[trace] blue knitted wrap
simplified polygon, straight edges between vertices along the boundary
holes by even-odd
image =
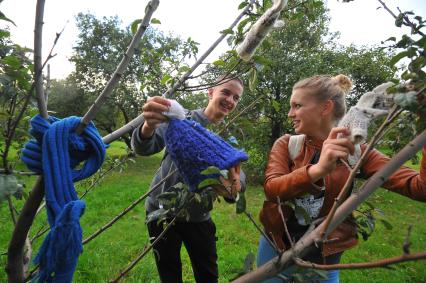
[[[82,118],[72,116],[61,120],[51,116],[46,121],[39,114],[31,119],[31,126],[30,133],[35,139],[28,142],[22,151],[22,160],[30,170],[43,174],[44,180],[46,206],[48,219],[51,229],[44,241],[34,261],[40,265],[39,282],[71,282],[77,263],[78,257],[82,251],[82,231],[79,220],[85,209],[85,203],[78,198],[73,182],[89,177],[97,171],[104,161],[106,147],[93,123],[89,124],[81,135],[76,135],[75,130]],[[85,161],[79,170],[74,169],[81,161]]]
[[[214,166],[222,170],[231,168],[242,161],[246,161],[248,157],[246,153],[240,150],[234,148],[220,137],[206,129],[198,123],[192,120],[185,120],[171,119],[166,132],[165,139],[166,145],[171,158],[177,167],[185,182],[189,187],[190,191],[195,191],[200,182],[209,177],[200,173],[210,166]]]

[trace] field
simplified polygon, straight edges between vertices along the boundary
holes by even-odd
[[[360,245],[345,253],[342,262],[362,262],[400,255],[408,226],[413,225],[411,240],[411,252],[426,251],[426,213],[425,204],[411,200],[393,193],[381,189],[369,199],[371,203],[382,210],[386,218],[393,226],[393,230],[387,230],[380,222],[376,226],[376,230],[368,241],[360,241]],[[148,240],[146,228],[144,223],[145,215],[144,205],[140,204],[107,231],[85,246],[74,277],[74,282],[104,282],[113,278],[142,251]],[[130,162],[124,171],[110,174],[86,196],[86,211],[81,220],[85,238],[119,213],[148,189],[151,179],[161,160],[161,154],[150,157],[137,157],[134,163]],[[215,204],[212,215],[217,227],[220,282],[227,282],[236,275],[243,265],[245,256],[249,253],[256,254],[259,234],[246,216],[235,214],[235,206],[223,201]],[[345,271],[341,271],[341,282],[426,282],[426,261],[406,263],[387,268]],[[159,282],[152,252],[129,273],[124,282]],[[12,228],[10,215],[6,201],[0,204],[0,265],[5,266],[7,245],[10,238]],[[264,198],[261,186],[249,186],[246,193],[248,210],[256,219]],[[183,248],[184,282],[194,282],[188,256]],[[124,153],[123,146],[117,142],[108,151],[109,155],[116,156]],[[45,215],[39,216],[31,231],[32,236],[45,224]],[[0,282],[6,282],[6,272],[0,271]],[[27,178],[26,183],[29,188],[33,180]],[[35,241],[37,247],[41,242],[42,238]]]

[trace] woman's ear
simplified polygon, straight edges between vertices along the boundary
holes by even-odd
[[[326,101],[323,105],[323,109],[322,113],[324,116],[327,115],[332,114],[334,109],[334,102],[330,99]]]

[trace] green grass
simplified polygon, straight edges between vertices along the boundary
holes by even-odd
[[[74,282],[104,282],[113,278],[142,251],[144,246],[148,241],[147,231],[144,223],[145,215],[144,205],[140,204],[108,230],[84,247],[74,278]],[[345,252],[342,262],[362,262],[400,255],[408,225],[413,224],[411,252],[426,251],[426,212],[424,203],[417,202],[381,189],[370,198],[370,202],[382,210],[393,227],[391,231],[386,230],[382,225],[378,224],[377,229],[367,242],[360,240],[359,246]],[[122,173],[115,172],[107,176],[85,199],[87,207],[81,221],[85,238],[119,213],[148,189],[151,179],[161,160],[161,153],[151,157],[136,157],[136,163],[130,163]],[[259,235],[255,228],[244,215],[236,215],[234,206],[223,201],[215,204],[212,215],[217,227],[220,282],[228,282],[243,265],[244,258],[250,252],[256,254]],[[377,269],[341,271],[341,282],[426,282],[426,261],[406,263],[394,266],[394,269]],[[152,252],[129,273],[124,282],[159,282]],[[7,203],[0,203],[0,253],[6,251],[12,228]],[[246,193],[249,211],[256,219],[264,198],[261,186],[249,186]],[[194,282],[187,252],[182,248],[184,282]],[[125,148],[120,144],[113,144],[107,152],[111,155],[125,154]],[[45,216],[41,215],[32,227],[32,236],[45,221]],[[0,273],[0,282],[6,281],[6,275],[3,269]],[[5,266],[6,256],[0,254],[0,265]],[[25,178],[28,187],[32,186],[33,179]],[[42,239],[38,239],[35,248],[40,245]],[[23,202],[16,202],[20,207]]]

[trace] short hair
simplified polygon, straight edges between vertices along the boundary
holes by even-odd
[[[233,81],[233,80],[237,81],[244,89],[244,84],[242,80],[239,76],[230,74],[223,74],[216,78],[216,79],[214,82],[214,84],[215,86],[220,85],[229,81]]]

